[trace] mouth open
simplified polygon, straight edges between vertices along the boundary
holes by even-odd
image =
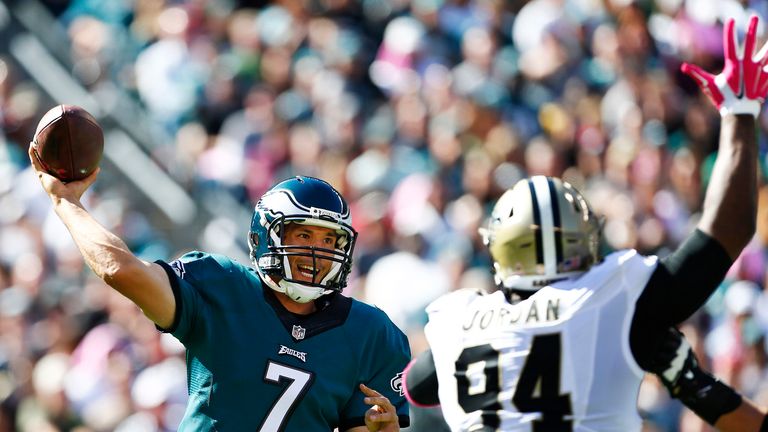
[[[315,275],[318,273],[318,269],[310,265],[298,264],[297,267],[299,274],[304,277],[311,280],[314,280]]]

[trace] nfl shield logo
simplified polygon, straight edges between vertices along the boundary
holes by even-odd
[[[298,325],[293,325],[292,332],[293,339],[300,340],[304,339],[306,331],[306,329]]]

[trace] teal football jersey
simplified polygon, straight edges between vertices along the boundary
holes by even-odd
[[[362,402],[365,396],[358,388],[363,383],[388,397],[396,408],[402,427],[409,424],[408,406],[404,396],[401,374],[410,359],[410,350],[406,337],[381,310],[342,295],[332,295],[315,313],[305,316],[293,314],[283,308],[270,288],[263,284],[255,270],[219,255],[192,252],[171,263],[158,262],[168,273],[177,303],[176,317],[169,331],[185,345],[188,371],[188,403],[179,431],[291,431],[295,432],[345,430],[351,427],[364,425],[364,414],[371,407]]]

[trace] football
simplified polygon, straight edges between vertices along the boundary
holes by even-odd
[[[47,112],[38,123],[34,137],[31,144],[39,160],[47,172],[65,182],[83,179],[92,173],[99,165],[103,152],[103,131],[95,118],[83,108],[73,105],[58,105]]]

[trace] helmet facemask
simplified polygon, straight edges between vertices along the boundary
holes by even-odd
[[[281,278],[289,282],[300,283],[339,291],[343,288],[339,281],[343,269],[348,276],[350,264],[345,250],[349,243],[349,233],[338,225],[331,227],[329,223],[320,224],[316,221],[293,217],[286,217],[281,215],[269,222],[266,229],[269,234],[267,248],[269,252],[262,255],[258,261],[259,267],[268,274]],[[285,235],[289,224],[295,224],[333,228],[337,238],[334,249],[286,244]],[[323,276],[322,280],[318,280],[318,272],[314,273],[312,282],[293,278],[289,258],[304,257],[311,259],[312,263],[312,268],[317,269],[321,261],[330,261],[331,269]]]

